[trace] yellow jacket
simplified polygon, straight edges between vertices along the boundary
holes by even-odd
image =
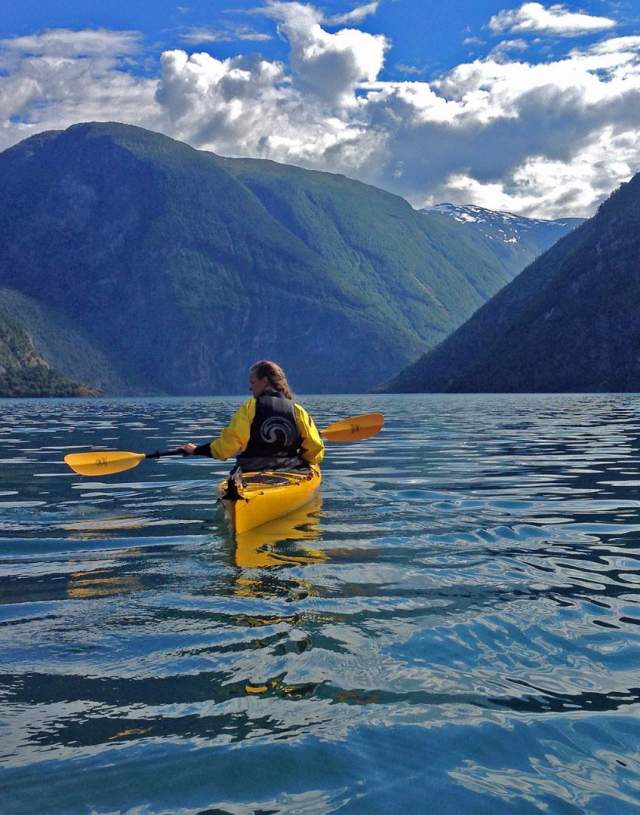
[[[210,448],[212,457],[223,460],[239,454],[244,450],[249,442],[251,427],[256,411],[256,399],[252,397],[240,406],[220,435],[210,443]],[[294,404],[294,413],[297,427],[302,439],[302,457],[309,465],[318,465],[324,457],[324,444],[313,420],[301,405]]]

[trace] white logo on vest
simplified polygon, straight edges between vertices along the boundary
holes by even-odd
[[[283,417],[271,417],[263,422],[260,428],[260,436],[263,441],[269,444],[281,443],[283,447],[290,447],[294,443],[295,437],[295,429],[290,421]]]

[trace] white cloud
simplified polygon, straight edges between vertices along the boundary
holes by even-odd
[[[113,32],[101,30],[73,31],[62,29],[31,36],[0,40],[0,142],[7,146],[33,133],[48,129],[59,129],[81,121],[112,119],[154,127],[160,122],[154,97],[157,80],[134,76],[128,69],[140,46],[140,36],[135,32]]]
[[[30,55],[55,57],[108,56],[121,56],[136,53],[140,47],[140,35],[133,31],[113,31],[102,29],[75,31],[67,29],[56,29],[33,35],[4,39],[0,40],[0,49],[25,56]]]
[[[205,147],[221,154],[258,156],[312,167],[325,168],[332,155],[343,156],[344,168],[356,168],[372,148],[366,146],[376,141],[374,134],[367,134],[364,125],[347,117],[329,114],[323,100],[311,103],[287,76],[283,65],[253,57],[238,57],[220,61],[204,53],[188,55],[183,51],[176,50],[162,54],[162,75],[156,97],[164,113],[163,130],[198,147]]]
[[[332,26],[360,22],[368,16],[376,13],[380,2],[376,1],[355,8],[351,11],[344,14],[330,17],[326,19],[326,22]]]
[[[605,128],[583,150],[569,161],[554,161],[541,156],[528,159],[514,171],[498,181],[483,183],[463,172],[451,175],[424,200],[423,205],[428,206],[446,199],[452,203],[471,204],[506,211],[514,211],[531,217],[560,218],[570,215],[592,215],[597,205],[615,188],[630,177],[640,166],[635,134],[627,132],[616,136],[613,128]]]
[[[524,51],[529,48],[529,44],[524,39],[516,39],[514,40],[503,40],[494,47],[489,55],[490,58],[499,59],[508,57],[509,52],[516,51]]]
[[[398,72],[411,75],[418,76],[422,75],[426,73],[427,69],[423,67],[422,68],[412,65],[402,63],[398,63],[395,67]]]
[[[254,151],[265,152],[259,148],[260,140],[271,135],[271,127],[278,122],[276,112],[280,106],[285,121],[289,116],[290,96],[289,91],[278,89],[284,78],[283,66],[254,57],[238,57],[220,61],[206,53],[186,54],[183,50],[165,51],[161,57],[162,78],[155,97],[164,112],[164,130],[197,145],[213,145],[219,152],[244,153]]]
[[[200,44],[220,42],[252,41],[257,42],[265,42],[272,39],[271,35],[261,32],[255,31],[246,27],[241,27],[233,29],[226,28],[221,30],[202,27],[194,27],[186,30],[179,37],[182,42],[193,44]]]
[[[129,63],[137,58],[135,36],[89,32],[48,32],[18,46],[17,40],[0,41],[0,138],[6,146],[38,130],[63,127],[78,121],[114,119],[149,127],[222,155],[261,157],[344,174],[402,194],[417,206],[436,200],[470,201],[485,206],[537,215],[588,215],[613,188],[640,168],[640,36],[615,37],[536,64],[525,60],[522,41],[511,41],[498,53],[457,66],[437,81],[381,81],[380,77],[389,40],[351,28],[326,32],[321,12],[300,3],[270,2],[266,10],[290,45],[287,63],[242,54],[228,59],[177,49],[163,53],[157,78],[132,72]],[[94,54],[86,55],[92,41]]]
[[[370,34],[354,29],[347,28],[331,34],[322,28],[322,14],[312,7],[299,3],[279,2],[275,0],[269,3],[268,13],[280,22],[279,28],[291,45],[290,61],[292,73],[300,89],[312,93],[327,103],[334,105],[344,105],[353,103],[355,89],[364,82],[374,80],[382,68],[388,43],[384,36]]]
[[[610,38],[590,46],[587,51],[594,54],[614,54],[628,53],[634,55],[640,50],[640,36],[626,36],[628,37]]]
[[[614,20],[604,17],[595,16],[581,12],[571,12],[563,5],[557,4],[546,7],[540,3],[534,2],[523,3],[519,9],[501,11],[490,19],[489,26],[494,33],[508,32],[519,33],[531,33],[535,32],[551,34],[559,36],[574,36],[586,33],[612,29],[616,24]]]

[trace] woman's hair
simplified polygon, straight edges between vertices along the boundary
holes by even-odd
[[[272,388],[281,393],[289,399],[294,398],[285,374],[281,367],[273,361],[266,360],[262,360],[255,363],[251,366],[250,371],[257,379],[267,378]]]

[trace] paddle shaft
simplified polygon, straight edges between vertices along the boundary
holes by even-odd
[[[169,456],[182,455],[186,454],[180,449],[173,449],[175,450],[161,451],[156,451],[152,453],[145,453],[144,455],[145,459],[157,459],[161,457]]]

